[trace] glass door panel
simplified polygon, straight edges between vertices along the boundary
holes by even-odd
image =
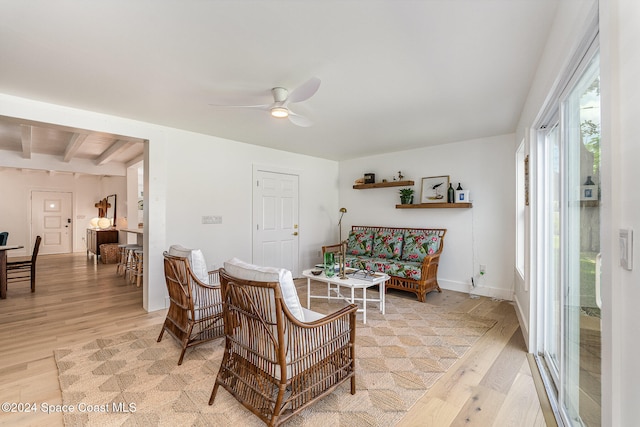
[[[551,115],[545,128],[540,131],[539,155],[542,163],[542,174],[537,178],[542,190],[540,194],[541,242],[539,275],[544,279],[541,287],[542,317],[539,353],[551,386],[552,398],[557,404],[563,423],[567,425],[596,427],[601,425],[600,328],[599,274],[600,246],[600,100],[598,55],[593,55],[591,60],[577,72],[577,77],[560,98],[555,115]]]
[[[546,175],[545,188],[545,207],[544,230],[546,245],[545,257],[546,273],[546,285],[544,289],[545,322],[544,333],[544,356],[546,360],[549,372],[555,383],[559,383],[560,371],[561,331],[560,327],[561,319],[562,295],[561,291],[560,238],[560,197],[561,193],[560,176],[560,143],[559,124],[556,122],[546,131],[544,149]]]
[[[564,310],[565,357],[563,372],[564,393],[563,398],[568,417],[587,426],[600,426],[600,309],[597,304],[596,273],[599,269],[596,264],[600,251],[599,169],[600,149],[600,102],[598,57],[596,55],[566,98],[563,110],[567,156],[565,170],[567,199],[564,240],[566,275]]]

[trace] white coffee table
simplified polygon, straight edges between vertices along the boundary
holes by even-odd
[[[356,311],[363,313],[363,323],[366,324],[367,302],[378,302],[380,311],[384,316],[385,312],[385,284],[389,277],[388,275],[381,273],[375,273],[374,277],[369,280],[354,278],[350,276],[346,279],[341,279],[337,274],[332,277],[326,277],[323,271],[320,275],[314,275],[311,273],[312,269],[304,270],[302,275],[307,278],[307,308],[310,308],[311,298],[336,299],[341,299],[353,304],[357,301],[362,303],[362,308]],[[327,295],[311,295],[311,280],[315,280],[326,283],[327,287]],[[375,285],[379,285],[379,298],[373,299],[367,297],[366,292],[368,288]],[[344,296],[341,292],[340,287],[350,288],[350,296]],[[355,289],[362,289],[362,298],[355,298]]]

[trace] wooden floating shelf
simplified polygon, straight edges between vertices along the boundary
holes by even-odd
[[[383,188],[389,187],[408,186],[414,186],[414,181],[409,180],[407,181],[397,181],[385,182],[365,184],[359,184],[353,185],[353,189],[360,189]]]
[[[422,203],[420,204],[401,204],[395,205],[396,209],[427,209],[432,208],[430,209],[443,208],[456,208],[461,209],[468,208],[472,208],[472,203]]]

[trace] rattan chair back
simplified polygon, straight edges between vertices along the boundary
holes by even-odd
[[[306,323],[299,320],[288,310],[282,296],[279,283],[242,280],[231,276],[222,268],[220,272],[225,334],[225,352],[209,403],[213,404],[219,386],[225,388],[241,403],[269,425],[279,425],[301,410],[332,391],[346,380],[351,380],[351,393],[355,395],[355,314],[357,306],[350,305],[317,321]]]
[[[209,278],[210,284],[205,284],[198,279],[191,269],[187,258],[183,257],[172,256],[164,252],[164,265],[165,279],[170,301],[170,306],[158,340],[160,342],[165,331],[174,337],[181,344],[182,348],[178,364],[182,363],[187,348],[201,344],[223,336],[224,332],[223,325],[222,307],[218,271],[209,271]]]

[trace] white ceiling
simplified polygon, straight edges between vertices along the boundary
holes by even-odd
[[[338,160],[514,132],[559,0],[201,0],[73,1],[53,0],[31,1],[0,0],[0,89],[1,93],[164,125],[268,147]],[[270,88],[280,86],[292,89],[314,76],[323,81],[317,93],[310,100],[291,106],[294,111],[313,119],[314,126],[305,129],[256,109],[214,108],[210,104],[271,102]],[[7,149],[5,141],[4,121],[0,119],[0,149]]]

